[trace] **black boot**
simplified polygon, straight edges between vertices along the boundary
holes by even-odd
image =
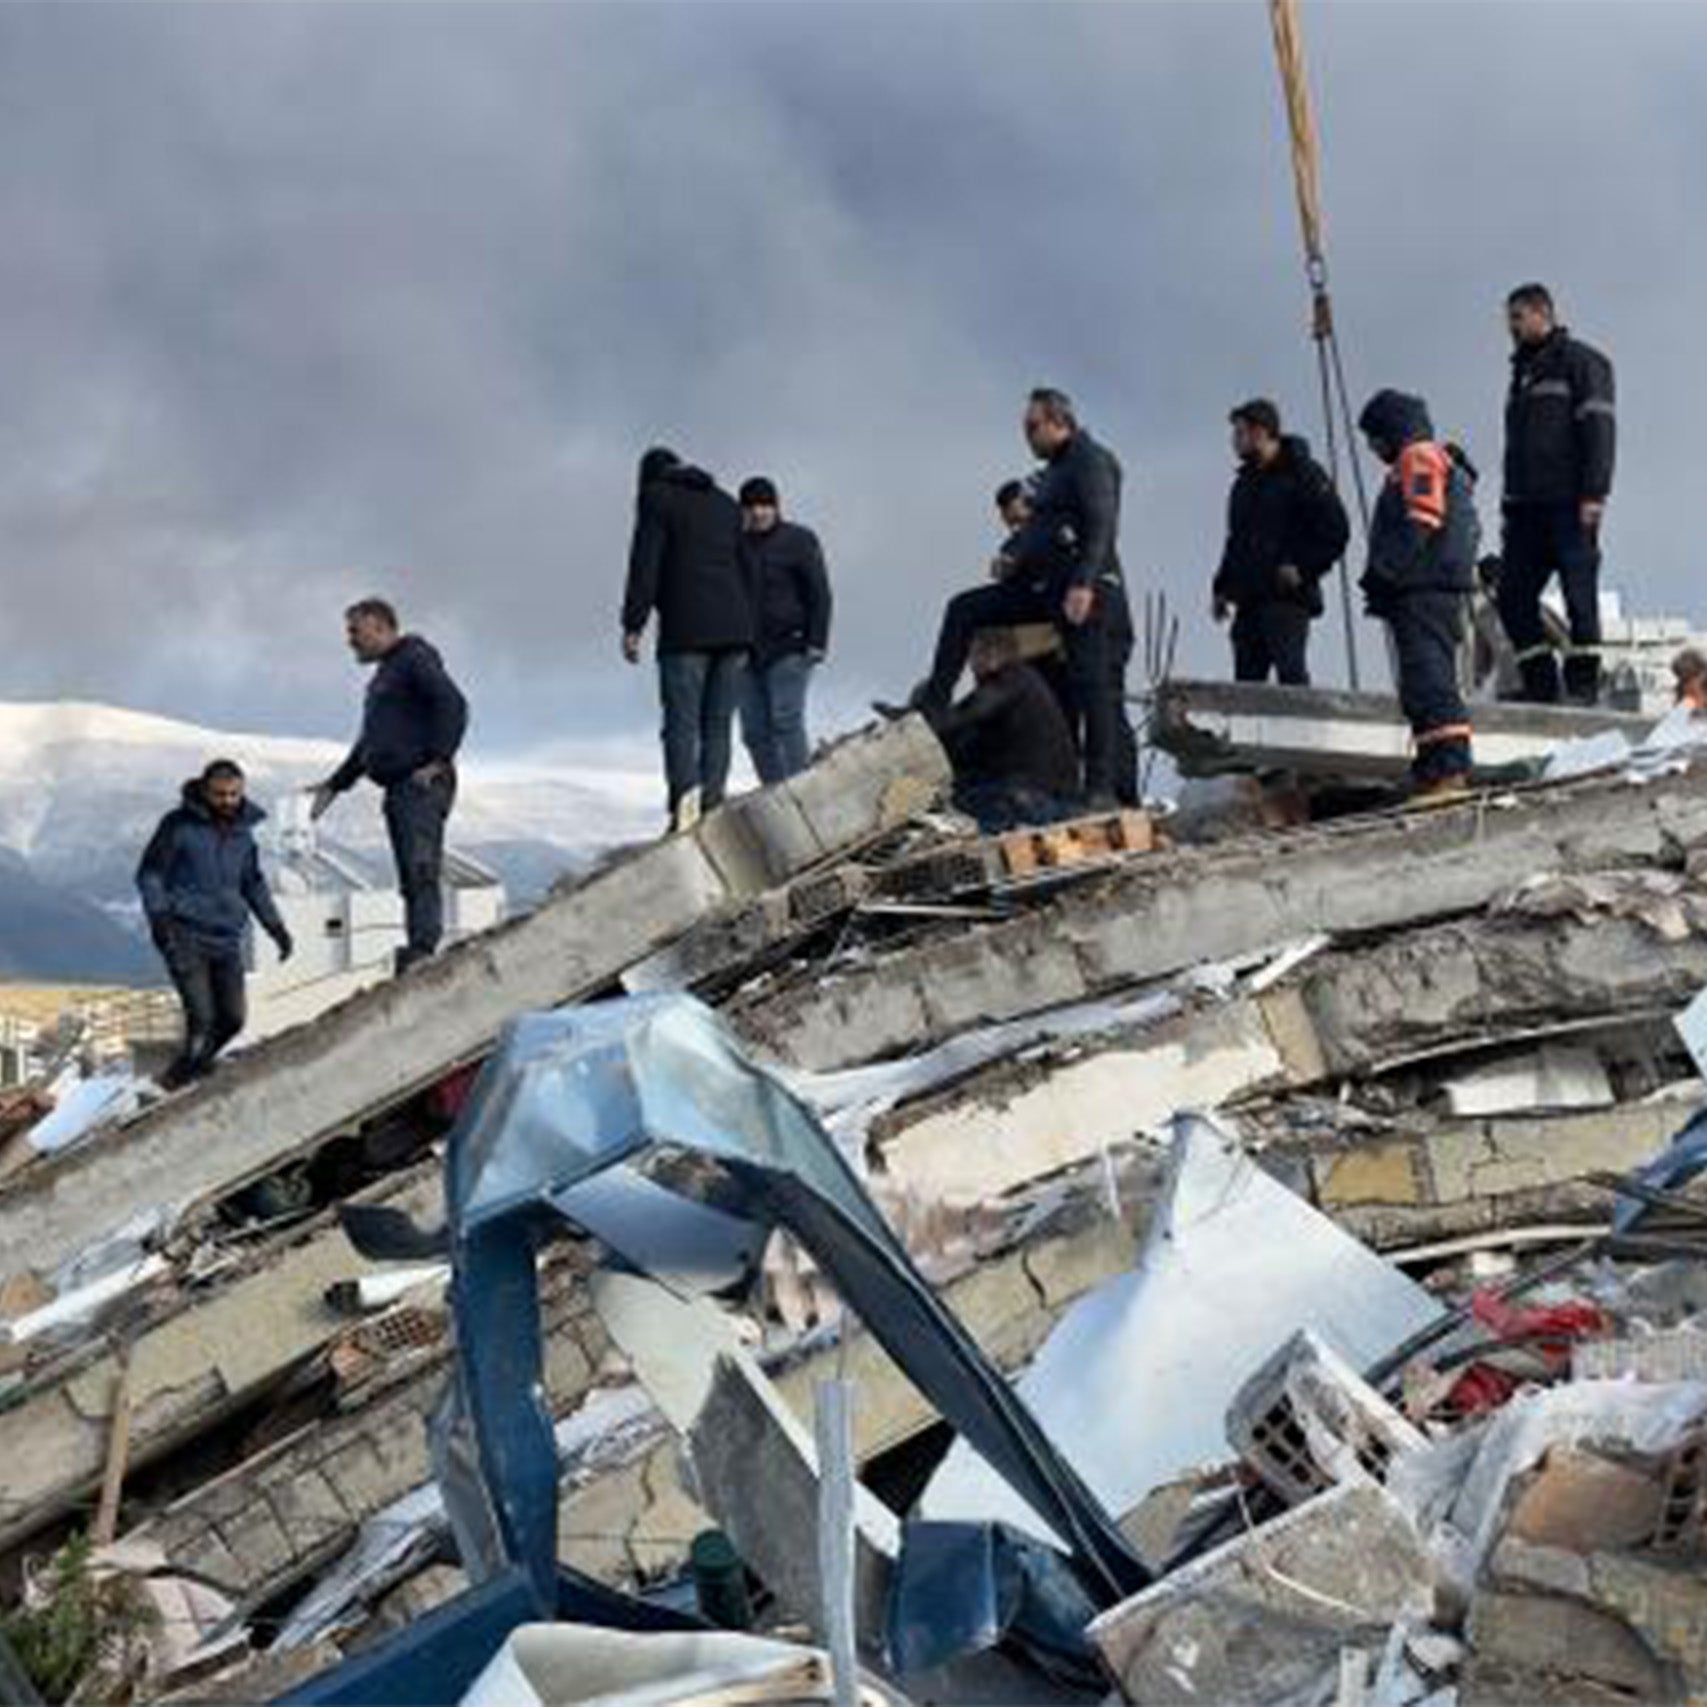
[[[1561,696],[1558,663],[1551,649],[1522,658],[1519,664],[1522,682],[1521,699],[1526,702],[1540,704],[1558,704]]]
[[[1601,662],[1598,650],[1569,653],[1565,660],[1563,672],[1565,696],[1572,704],[1594,706],[1599,702],[1601,679]]]

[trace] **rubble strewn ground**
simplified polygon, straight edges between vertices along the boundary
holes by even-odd
[[[1701,1070],[1674,1020],[1707,981],[1707,767],[1634,785],[1618,773],[1476,797],[1461,806],[1182,841],[1185,821],[1112,820],[1051,844],[1001,849],[933,810],[946,775],[928,735],[915,723],[848,742],[801,780],[611,865],[528,920],[254,1051],[210,1084],[1,1184],[0,1594],[39,1619],[106,1486],[123,1495],[91,1558],[197,1639],[166,1643],[140,1618],[124,1687],[141,1697],[268,1699],[333,1655],[369,1653],[467,1590],[427,1433],[458,1351],[447,1284],[442,1146],[502,1019],[633,990],[695,990],[813,1111],[948,1309],[1019,1388],[1157,1580],[1099,1606],[1086,1646],[1043,1669],[1038,1607],[1005,1603],[980,1664],[1018,1667],[1015,1700],[1414,1702],[1697,1698],[1707,1683],[1707,1196],[1644,1171],[1707,1101]],[[599,1311],[592,1241],[554,1242],[539,1268],[543,1389],[556,1430],[559,1553],[588,1578],[637,1592],[681,1578],[697,1534],[729,1530],[791,1624],[810,1630],[824,1580],[802,1514],[817,1488],[810,1429],[816,1383],[834,1375],[855,1388],[854,1451],[874,1494],[905,1510],[926,1490],[946,1443],[935,1411],[799,1243],[779,1238],[740,1307],[719,1306],[731,1346],[686,1411],[671,1396],[692,1360],[655,1356]],[[1195,1272],[1183,1231],[1224,1210],[1223,1192],[1182,1210],[1183,1111],[1211,1111],[1227,1164],[1278,1195],[1241,1250]],[[715,1453],[738,1437],[772,1453],[794,1517],[749,1508],[752,1462]],[[1297,1287],[1320,1249],[1325,1302],[1246,1309],[1268,1260]],[[874,1579],[907,1559],[910,1527],[886,1518],[858,1568],[869,1635]],[[1452,1332],[1383,1369],[1394,1341],[1459,1305]],[[1048,1526],[973,1503],[1050,1558]],[[950,1453],[942,1486],[972,1487]]]

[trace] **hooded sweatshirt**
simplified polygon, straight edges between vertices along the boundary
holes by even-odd
[[[251,911],[270,934],[278,935],[284,928],[261,866],[254,831],[267,814],[247,799],[233,820],[218,819],[208,806],[199,777],[183,784],[180,804],[164,816],[145,849],[137,871],[137,884],[150,926],[179,929],[200,944],[220,952],[237,952]]]
[[[741,550],[741,518],[738,503],[703,470],[675,462],[643,467],[621,620],[624,633],[640,634],[655,610],[659,618],[658,649],[661,654],[751,648],[755,639],[752,590]]]
[[[467,701],[449,675],[437,650],[419,635],[403,635],[376,665],[365,694],[362,731],[346,760],[328,781],[336,792],[346,790],[365,777],[382,787],[396,786],[426,764],[453,762],[467,728]]]

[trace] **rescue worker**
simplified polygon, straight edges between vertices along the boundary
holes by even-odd
[[[1032,514],[1005,542],[991,568],[992,583],[954,595],[944,611],[929,679],[914,692],[913,707],[939,715],[950,703],[974,635],[981,629],[1053,620],[1061,635],[1075,723],[1080,741],[1086,795],[1094,809],[1137,801],[1136,742],[1125,707],[1125,671],[1135,642],[1117,551],[1122,473],[1118,460],[1079,424],[1072,401],[1059,389],[1037,388],[1028,398],[1022,425],[1028,444],[1043,465],[1028,496]]]
[[[670,449],[654,446],[640,458],[635,522],[621,619],[623,656],[631,665],[640,663],[642,638],[654,611],[658,618],[656,653],[663,715],[662,736],[670,828],[683,831],[724,800],[730,763],[732,726],[754,637],[754,620],[748,578],[741,559],[741,514],[737,502],[707,472],[686,464]]]
[[[1459,664],[1466,600],[1473,588],[1479,534],[1470,482],[1461,466],[1436,439],[1423,399],[1386,389],[1369,400],[1358,421],[1372,451],[1389,469],[1371,523],[1368,566],[1362,581],[1367,611],[1390,625],[1397,665],[1399,697],[1414,740],[1413,785],[1419,797],[1461,791],[1471,766],[1471,725],[1460,685]]]
[[[337,797],[365,778],[383,790],[383,812],[405,910],[405,944],[395,954],[395,969],[399,974],[436,953],[444,930],[442,874],[446,830],[457,792],[456,758],[467,727],[468,703],[446,669],[439,652],[421,636],[402,633],[397,610],[384,599],[366,597],[345,610],[346,640],[357,663],[374,670],[365,694],[361,731],[348,756],[333,774],[313,790],[311,817],[319,820]]]
[[[1599,597],[1600,533],[1613,482],[1616,443],[1615,380],[1611,361],[1557,324],[1553,300],[1545,285],[1530,283],[1511,291],[1506,306],[1514,350],[1506,416],[1500,613],[1517,655],[1524,700],[1549,704],[1561,699],[1559,663],[1543,628],[1541,596],[1555,573],[1559,576],[1571,628],[1563,675],[1565,694],[1573,701],[1592,705],[1598,698],[1601,674]]]
[[[1342,501],[1302,437],[1284,434],[1277,405],[1266,399],[1253,399],[1231,412],[1232,444],[1239,466],[1229,498],[1226,543],[1212,589],[1212,614],[1218,623],[1230,617],[1235,680],[1264,683],[1272,673],[1280,684],[1308,686],[1307,648],[1310,623],[1323,612],[1321,582],[1342,556],[1349,538],[1349,523]]]
[[[1039,671],[1022,658],[1011,628],[985,630],[974,638],[968,659],[976,682],[972,692],[935,717],[932,724],[954,767],[954,804],[975,818],[985,834],[1059,821],[1079,810],[1079,759],[1068,723],[1055,693]]]
[[[1707,711],[1707,658],[1698,648],[1684,648],[1672,659],[1671,670],[1674,681],[1674,697],[1677,704],[1686,705],[1697,715]]]
[[[181,1051],[162,1076],[161,1087],[174,1090],[208,1074],[221,1050],[242,1031],[247,1018],[244,934],[251,913],[273,940],[281,960],[289,960],[294,946],[262,870],[254,832],[267,814],[246,798],[245,774],[233,760],[216,759],[182,788],[180,804],[162,818],[140,860],[136,880],[150,931],[185,1013]]]
[[[753,477],[741,485],[742,552],[755,612],[755,648],[744,678],[741,706],[743,738],[761,784],[771,785],[805,770],[811,755],[805,708],[812,672],[826,658],[833,599],[820,543],[813,530],[782,518],[776,485],[767,477]]]

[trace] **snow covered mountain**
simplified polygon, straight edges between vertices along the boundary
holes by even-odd
[[[59,702],[42,704],[0,704],[0,849],[17,857],[12,867],[65,900],[123,912],[133,901],[132,875],[138,854],[155,821],[176,799],[182,783],[214,756],[234,757],[249,774],[251,795],[268,808],[327,774],[344,754],[341,744],[280,736],[213,731],[186,722],[95,704]],[[462,788],[452,827],[453,844],[494,866],[521,900],[532,899],[554,876],[583,864],[604,848],[658,832],[661,785],[636,752],[615,760],[571,748],[517,761],[471,761],[463,767]],[[377,791],[363,787],[339,802],[325,821],[326,834],[357,848],[384,844]],[[13,950],[10,971],[33,971],[34,953]],[[0,918],[0,968],[8,960],[6,920]],[[64,976],[58,967],[38,975]]]

